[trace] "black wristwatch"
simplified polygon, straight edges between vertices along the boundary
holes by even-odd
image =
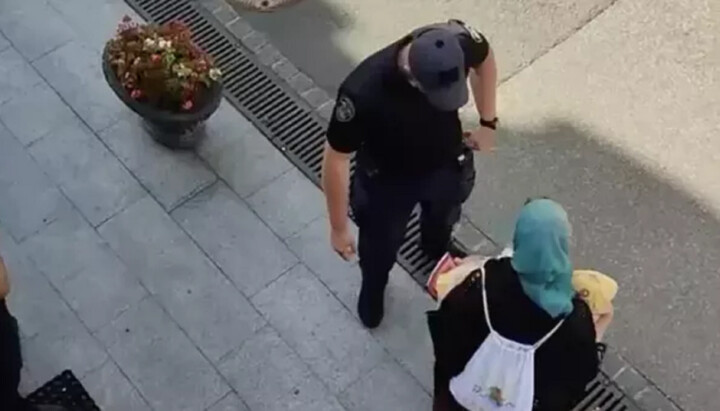
[[[497,116],[491,120],[485,120],[481,118],[480,119],[480,124],[482,127],[486,127],[492,129],[492,130],[496,130],[498,120]]]

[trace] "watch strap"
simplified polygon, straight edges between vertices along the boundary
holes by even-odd
[[[496,116],[494,119],[490,120],[485,120],[481,118],[480,120],[480,124],[482,127],[486,127],[492,129],[492,130],[496,130],[498,119]]]

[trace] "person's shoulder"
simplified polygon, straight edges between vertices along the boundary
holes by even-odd
[[[387,55],[388,51],[387,48],[379,51],[366,58],[361,62],[349,73],[340,86],[340,93],[354,99],[362,99],[372,95],[371,94],[381,82],[387,65]]]
[[[579,298],[573,298],[573,311],[566,319],[567,327],[564,327],[568,335],[574,339],[586,340],[590,342],[595,342],[595,332],[593,316],[586,302]]]
[[[484,267],[489,278],[493,277],[492,280],[488,280],[488,285],[491,281],[496,284],[506,284],[512,280],[517,278],[517,274],[514,270],[511,263],[511,258],[507,256],[499,256],[497,257],[491,258],[486,261]]]
[[[451,19],[444,23],[443,24],[444,28],[448,29],[457,35],[466,37],[472,40],[477,43],[482,43],[486,41],[485,37],[478,29],[462,20],[458,19]]]

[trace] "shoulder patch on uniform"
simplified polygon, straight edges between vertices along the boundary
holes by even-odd
[[[346,96],[341,96],[338,100],[336,104],[334,113],[335,117],[338,121],[343,123],[352,121],[354,119],[356,112],[354,104],[350,98]]]
[[[464,22],[460,21],[458,21],[468,33],[471,37],[476,43],[483,43],[484,39],[482,35],[474,28],[468,24]]]

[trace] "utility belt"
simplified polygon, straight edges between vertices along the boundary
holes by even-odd
[[[452,168],[457,170],[460,184],[461,198],[462,202],[466,201],[470,194],[474,185],[476,178],[476,171],[474,165],[474,157],[473,150],[463,144],[456,156],[444,163],[440,163],[421,173],[406,173],[385,169],[375,161],[369,150],[362,148],[358,151],[355,158],[357,167],[357,172],[361,172],[370,179],[389,177],[408,177],[406,178],[420,177],[445,168]]]

